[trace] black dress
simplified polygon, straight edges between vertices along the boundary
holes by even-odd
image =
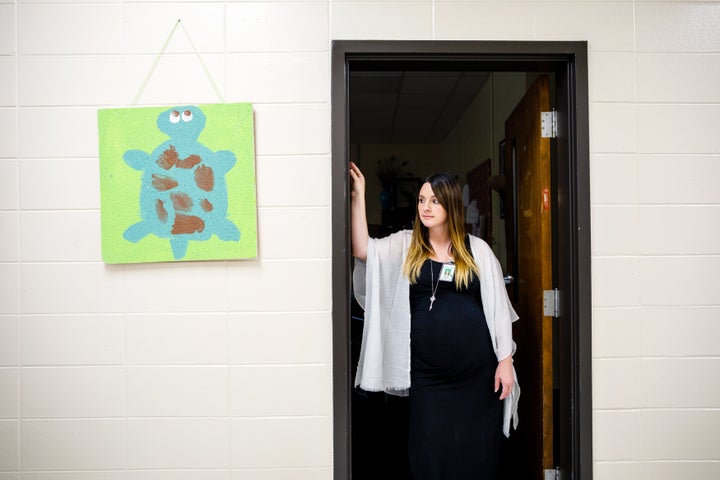
[[[437,283],[442,263],[427,260],[416,283],[410,286],[411,319],[411,385],[409,399],[409,455],[414,480],[494,480],[502,427],[502,403],[499,399],[500,392],[494,393],[494,379],[497,363],[482,307],[478,278],[474,275],[468,289],[456,290],[454,281],[440,281],[437,287],[433,309],[429,310],[432,292],[430,267],[433,269],[433,280]]]

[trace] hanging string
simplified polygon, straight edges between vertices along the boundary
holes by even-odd
[[[181,26],[185,34],[201,64],[206,75],[221,102],[224,103],[225,101],[219,90],[217,85],[211,75],[189,34],[189,33],[182,23],[181,19],[178,19],[163,45],[160,51],[156,57],[146,77],[140,87],[131,104],[131,106],[136,106],[138,101],[154,72],[169,43],[179,26]]]
[[[179,19],[177,24],[180,24],[185,34],[201,64],[206,74],[218,97],[221,101],[222,104],[226,102],[221,94],[219,89],[211,75],[203,60],[189,34]]]
[[[168,36],[163,45],[160,51],[156,57],[152,66],[131,104],[131,106],[135,106],[153,74],[158,64],[177,28],[181,21],[179,18]]]

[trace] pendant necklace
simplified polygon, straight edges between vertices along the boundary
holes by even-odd
[[[431,311],[433,307],[433,304],[436,299],[435,294],[436,293],[438,288],[441,275],[439,275],[438,281],[434,282],[433,265],[432,259],[431,261],[430,259],[431,281],[431,293],[429,311]],[[433,288],[433,282],[435,285]],[[441,267],[441,272],[442,270],[442,265]]]

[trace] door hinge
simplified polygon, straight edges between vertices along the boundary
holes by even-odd
[[[557,288],[552,290],[543,290],[543,308],[544,316],[559,317],[560,315],[559,309],[560,307],[559,291]]]
[[[545,469],[544,472],[544,480],[562,480],[563,477],[559,468],[560,467],[556,467],[553,469]]]
[[[541,112],[541,138],[557,138],[557,111],[553,110],[548,112]]]

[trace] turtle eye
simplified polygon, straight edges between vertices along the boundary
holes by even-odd
[[[177,110],[173,110],[170,114],[170,115],[169,119],[171,123],[178,123],[180,120],[180,114]]]
[[[182,113],[182,120],[186,122],[188,122],[193,119],[192,118],[193,116],[191,111],[187,109]]]

